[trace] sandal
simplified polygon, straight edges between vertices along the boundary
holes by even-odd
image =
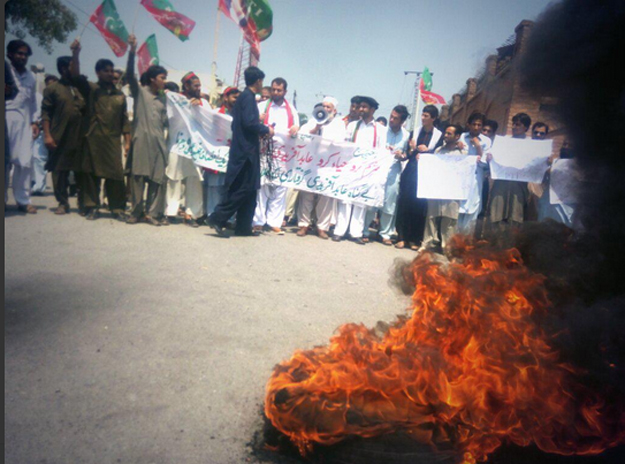
[[[405,243],[404,241],[400,241],[395,244],[395,248],[400,249],[406,248],[405,247]]]
[[[382,244],[387,246],[391,246],[393,244],[391,240],[386,238],[382,240]]]

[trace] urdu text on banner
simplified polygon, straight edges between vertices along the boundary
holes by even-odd
[[[261,153],[261,182],[293,188],[339,199],[346,202],[368,206],[379,207],[383,205],[386,180],[394,158],[388,149],[365,150],[350,142],[334,142],[315,135],[299,134],[295,137],[277,132],[273,139],[273,155],[269,163],[265,155]],[[177,154],[191,159],[199,166],[222,172],[226,172],[231,132],[231,117],[209,108],[201,106],[192,106],[184,96],[168,92],[168,111],[171,146],[170,150]]]
[[[476,177],[475,173],[477,161],[477,156],[438,154],[440,155],[426,154],[420,154],[419,159],[417,194],[418,198],[453,200],[466,200],[476,184]]]
[[[552,155],[552,140],[515,139],[510,137],[497,137],[490,151],[492,155],[492,159],[490,162],[491,178],[495,180],[507,180],[523,182],[541,183],[548,168],[547,160]]]

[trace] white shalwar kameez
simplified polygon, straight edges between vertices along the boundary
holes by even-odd
[[[283,221],[286,208],[287,187],[279,186],[268,183],[263,183],[261,178],[261,187],[258,192],[257,199],[257,204],[254,215],[253,222],[253,227],[261,227],[266,224],[272,228],[281,228]],[[265,125],[274,125],[275,132],[287,133],[292,125],[299,126],[299,117],[296,109],[285,99],[284,99],[281,105],[277,105],[271,100],[268,102],[262,102],[258,105],[259,113],[268,115],[263,121]],[[292,121],[289,121],[289,109],[291,113]]]
[[[474,233],[478,215],[481,211],[482,207],[482,195],[485,171],[488,166],[486,159],[486,155],[491,147],[491,140],[484,135],[479,134],[480,143],[482,150],[482,159],[476,164],[475,178],[467,200],[461,201],[459,205],[458,226],[458,232],[469,235]],[[462,134],[460,140],[467,146],[469,156],[477,156],[477,148],[472,144],[469,132]]]
[[[36,80],[32,72],[26,69],[21,75],[11,64],[11,71],[19,91],[15,98],[5,102],[5,113],[10,150],[11,162],[13,169],[12,184],[14,196],[17,203],[24,206],[31,203],[30,197],[31,187],[33,153],[32,148],[33,141],[31,124],[35,122],[35,115],[37,111],[36,90]],[[9,168],[5,174],[5,204],[8,200]]]
[[[312,221],[312,212],[316,198],[317,202],[315,209],[317,220],[317,229],[326,232],[329,230],[336,207],[336,199],[306,191],[300,191],[299,195],[297,215],[298,217],[298,227],[308,227]],[[340,119],[335,117],[329,122],[325,124],[321,127],[319,135],[323,138],[337,142],[341,142],[345,140],[345,127],[344,122]],[[316,128],[317,124],[315,120],[307,122],[300,130],[300,133],[309,134]]]
[[[377,123],[372,119],[368,124],[362,120],[351,122],[347,127],[346,140],[354,143],[361,148],[369,149],[376,148],[384,148],[384,144],[387,136],[387,128]],[[365,219],[367,210],[366,206],[358,205],[339,201],[337,222],[334,232],[334,236],[343,237],[348,230],[351,237],[355,239],[362,238],[365,225]]]
[[[391,236],[395,229],[397,206],[397,199],[399,195],[399,183],[402,171],[407,161],[401,161],[396,159],[390,168],[385,186],[385,196],[383,208],[369,208],[366,213],[364,235],[366,238],[370,235],[368,226],[373,220],[377,211],[380,210],[380,236],[384,239],[390,239]],[[387,131],[386,146],[390,151],[392,157],[395,150],[407,151],[408,142],[411,134],[401,126],[399,131],[395,132],[388,128]]]
[[[166,169],[167,182],[166,197],[167,204],[165,212],[166,216],[176,217],[181,203],[184,200],[185,213],[195,219],[203,215],[203,192],[202,183],[203,175],[201,169],[195,165],[192,159],[180,156],[172,151],[171,148],[174,144],[180,127],[169,127],[168,147],[169,151],[168,162]],[[210,108],[208,101],[204,99],[200,99],[202,106]],[[182,126],[184,124],[181,118],[170,118],[169,121],[178,120]],[[167,106],[168,116],[171,116],[170,111],[174,111]]]
[[[48,151],[45,146],[43,138],[44,136],[43,130],[41,130],[37,138],[32,142],[33,158],[32,166],[33,164],[31,195],[36,194],[44,194],[47,184],[46,182],[47,174],[45,167],[48,160]],[[43,95],[37,92],[36,94],[37,104],[37,109],[34,118],[38,122],[41,118],[41,106],[43,99]]]

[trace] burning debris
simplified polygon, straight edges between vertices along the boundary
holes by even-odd
[[[401,433],[435,449],[456,449],[465,463],[485,460],[503,444],[537,447],[544,452],[565,455],[593,455],[625,443],[625,295],[620,275],[625,249],[625,82],[625,71],[613,61],[624,50],[625,5],[621,1],[589,2],[573,0],[553,5],[535,26],[522,68],[526,88],[538,94],[551,95],[559,100],[561,120],[570,130],[580,165],[588,174],[577,213],[585,230],[576,233],[553,223],[527,224],[515,234],[477,242],[457,236],[448,250],[449,264],[437,263],[429,253],[419,255],[409,266],[397,270],[403,289],[413,288],[411,315],[397,320],[384,335],[357,324],[343,325],[327,346],[297,352],[276,367],[267,385],[265,415],[304,455],[320,445],[333,445],[352,437],[369,438]]]
[[[593,454],[620,443],[625,437],[622,402],[610,392],[588,388],[583,371],[562,358],[556,347],[558,334],[543,328],[553,307],[549,299],[544,277],[529,270],[516,249],[500,250],[485,243],[473,244],[457,237],[451,252],[457,258],[447,266],[434,262],[429,254],[420,255],[409,267],[415,282],[412,316],[408,319],[397,321],[382,338],[361,325],[346,324],[327,346],[298,352],[289,360],[277,366],[267,386],[265,413],[274,425],[297,445],[302,453],[311,452],[313,443],[330,445],[351,436],[370,437],[401,431],[421,443],[447,447],[451,444],[464,453],[465,461],[483,460],[504,442],[525,446],[533,443],[546,452],[565,454]]]

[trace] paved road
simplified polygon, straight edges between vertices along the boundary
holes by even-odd
[[[5,219],[5,459],[7,463],[229,463],[256,462],[247,444],[261,425],[260,413],[265,384],[274,365],[296,350],[326,343],[336,328],[345,322],[361,322],[371,327],[379,320],[390,320],[408,306],[408,300],[387,285],[389,270],[396,258],[412,259],[414,252],[371,244],[363,246],[294,235],[220,239],[207,227],[127,225],[105,217],[91,223],[74,213],[59,218],[48,209],[55,205],[52,195],[33,201],[39,208],[38,215],[18,216],[11,205]]]

